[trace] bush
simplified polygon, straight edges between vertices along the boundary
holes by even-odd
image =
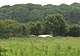
[[[80,27],[78,26],[74,26],[70,28],[69,31],[69,35],[75,37],[79,37],[80,35]]]

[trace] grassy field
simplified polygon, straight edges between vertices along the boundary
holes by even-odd
[[[80,38],[78,37],[74,38],[70,37],[60,37],[46,38],[40,38],[34,37],[36,38],[32,37],[31,38],[23,37],[25,38],[20,38],[12,37],[14,38],[4,39],[0,39],[0,56],[80,56]]]

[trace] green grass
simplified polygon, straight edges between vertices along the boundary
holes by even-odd
[[[23,37],[25,38],[20,38],[12,37],[14,38],[4,39],[0,39],[0,56],[80,56],[80,38],[78,37],[74,38],[70,37],[60,37],[46,38],[42,38],[34,37],[36,38],[32,37],[31,38]]]

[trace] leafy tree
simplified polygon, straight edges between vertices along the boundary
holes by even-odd
[[[10,20],[1,20],[0,23],[0,36],[5,37],[12,37],[23,36],[27,36],[29,34],[29,30],[26,24],[17,22],[18,21]]]
[[[61,35],[61,36],[65,35],[66,31],[66,26],[65,21],[63,16],[59,14],[50,14],[52,15],[48,15],[46,18],[46,23],[49,28],[51,31],[53,35],[54,36]]]

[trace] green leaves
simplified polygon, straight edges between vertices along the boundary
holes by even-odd
[[[50,14],[52,15],[48,15],[46,18],[46,23],[49,28],[53,34],[54,35],[66,35],[62,33],[64,32],[65,34],[66,25],[64,24],[66,24],[63,16],[59,14]],[[62,29],[64,30],[61,30]]]
[[[69,31],[69,35],[75,37],[76,37],[80,36],[80,27],[78,26],[74,26],[70,28]]]

